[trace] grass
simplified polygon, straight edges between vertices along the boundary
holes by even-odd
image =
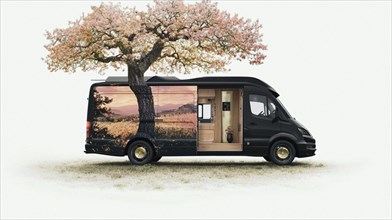
[[[49,169],[57,178],[60,177],[66,182],[87,182],[99,187],[100,184],[111,185],[115,188],[122,189],[144,189],[161,190],[169,188],[187,187],[196,188],[226,186],[232,184],[239,184],[243,185],[266,181],[298,175],[307,175],[316,172],[325,168],[325,165],[320,163],[309,163],[295,162],[289,166],[277,166],[262,160],[253,162],[243,161],[218,161],[212,160],[207,162],[203,161],[191,161],[187,162],[177,161],[170,161],[170,159],[163,159],[163,161],[154,164],[150,164],[142,166],[135,166],[126,161],[98,162],[71,162],[60,164],[41,166],[45,169]]]

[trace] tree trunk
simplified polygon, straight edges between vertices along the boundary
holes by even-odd
[[[128,71],[128,82],[131,89],[136,96],[138,102],[139,120],[139,126],[137,134],[142,135],[147,134],[153,137],[155,136],[155,116],[154,101],[151,89],[144,80],[144,74],[148,69],[152,63],[153,63],[161,56],[161,52],[164,46],[164,42],[160,40],[156,41],[153,46],[150,52],[149,52],[137,62],[131,62],[127,63]]]
[[[146,136],[144,135],[147,134],[153,137],[155,136],[155,116],[154,101],[151,89],[144,80],[144,73],[136,66],[128,63],[128,79],[129,85],[131,89],[134,93],[136,97],[138,102],[139,122],[139,126],[137,132],[138,135]]]

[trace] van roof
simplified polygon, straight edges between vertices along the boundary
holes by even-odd
[[[224,77],[220,76],[218,77],[214,76],[193,78],[191,79],[179,79],[173,76],[145,76],[144,79],[148,85],[196,85],[200,86],[219,85],[227,85],[231,86],[246,85],[252,85],[258,87],[265,87],[273,93],[275,97],[278,97],[279,95],[271,86],[264,82],[256,78],[250,77],[235,76],[233,77]],[[125,76],[109,76],[105,81],[105,83],[116,84],[128,84],[128,78]]]

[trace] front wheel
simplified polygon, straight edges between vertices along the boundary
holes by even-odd
[[[269,155],[269,159],[274,163],[278,165],[287,165],[291,164],[294,159],[296,155],[296,151],[294,147],[290,142],[283,140],[274,143],[270,149]]]
[[[151,162],[152,159],[154,155],[154,150],[150,144],[144,141],[135,141],[129,146],[128,151],[128,157],[131,163],[137,165],[143,165],[148,163]]]

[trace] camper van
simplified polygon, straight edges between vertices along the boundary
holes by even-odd
[[[270,86],[259,79],[248,77],[205,77],[182,80],[175,77],[155,77],[145,77],[146,84],[150,87],[151,109],[154,120],[144,120],[139,113],[138,98],[145,97],[133,93],[129,86],[127,77],[109,77],[103,82],[94,83],[90,89],[86,133],[85,153],[92,153],[116,156],[127,156],[132,164],[141,165],[158,161],[165,156],[258,156],[277,165],[286,165],[291,164],[295,157],[301,158],[315,155],[316,147],[315,140],[308,130],[291,116],[278,98],[279,94]],[[141,131],[140,126],[150,128]]]

